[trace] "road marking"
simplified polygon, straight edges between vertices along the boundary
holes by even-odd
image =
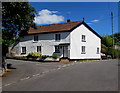
[[[27,77],[24,79],[29,79],[31,77]]]
[[[32,75],[33,77],[37,75]]]
[[[8,86],[12,84],[13,83],[8,83],[10,84],[6,84],[3,86]]]
[[[60,67],[56,69],[62,69]]]
[[[66,67],[66,65],[61,66],[64,67]]]
[[[29,79],[31,77],[28,77],[20,79],[21,81]]]
[[[36,76],[39,76],[41,74],[36,74]]]

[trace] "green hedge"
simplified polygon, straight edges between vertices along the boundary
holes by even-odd
[[[28,58],[37,58],[42,56],[42,53],[36,52],[32,52],[28,54],[27,57]]]

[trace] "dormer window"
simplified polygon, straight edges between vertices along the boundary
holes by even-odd
[[[34,35],[34,41],[38,41],[38,35]]]
[[[82,42],[86,42],[86,38],[85,35],[82,35]]]

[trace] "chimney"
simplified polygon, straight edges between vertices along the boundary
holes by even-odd
[[[71,22],[71,20],[69,19],[67,19],[67,22]]]

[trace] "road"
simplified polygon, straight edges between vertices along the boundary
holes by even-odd
[[[14,67],[16,67],[16,69],[13,69],[7,76],[3,78],[3,91],[117,91],[118,89],[118,60],[111,60],[105,61],[107,60],[98,61],[94,61],[78,62],[62,63],[48,63],[32,62],[28,62],[17,60],[7,60],[8,62],[13,64]]]

